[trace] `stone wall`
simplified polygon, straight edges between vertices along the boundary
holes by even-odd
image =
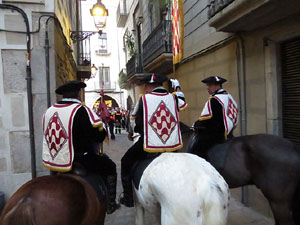
[[[0,32],[0,181],[0,191],[4,191],[6,199],[12,195],[19,187],[31,178],[31,158],[29,141],[28,110],[26,77],[26,35],[8,32]],[[44,47],[45,39],[45,22],[47,18],[42,18],[40,31],[31,35],[31,59],[33,108],[37,175],[42,175],[50,173],[42,165],[41,155],[42,151],[42,115],[47,108],[46,93],[46,80],[45,51]],[[23,9],[28,17],[31,32],[37,30],[39,17],[43,14],[54,13],[55,6],[53,0],[42,0],[40,1],[28,0],[26,1],[0,1],[4,3],[13,4]],[[53,103],[57,100],[54,92],[56,85],[56,55],[66,55],[66,42],[59,42],[62,44],[57,47],[55,40],[67,39],[62,34],[57,31],[57,26],[54,26],[53,20],[49,20],[50,62],[50,76],[51,102]],[[22,17],[16,12],[0,9],[0,27],[9,30],[25,31],[25,25]],[[62,67],[67,67],[74,76],[74,65],[70,66],[73,61],[69,59],[63,58],[67,65],[62,64]],[[64,18],[67,22],[69,13]],[[64,33],[69,37],[69,30]],[[74,3],[74,1],[69,1],[69,3]],[[73,13],[73,10],[67,10]],[[65,7],[72,5],[68,4]]]

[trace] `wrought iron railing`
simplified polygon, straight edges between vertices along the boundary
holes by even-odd
[[[140,65],[138,58],[138,57],[139,56],[135,55],[133,56],[129,59],[129,60],[126,65],[127,77],[130,77],[137,73],[141,73],[143,72],[143,68],[142,65]]]
[[[115,90],[116,88],[116,82],[112,82],[108,81],[110,82],[104,82],[102,86],[103,90]]]
[[[79,60],[78,64],[82,66],[91,66],[91,57],[90,42],[90,38],[88,38],[83,41],[82,42],[80,46],[79,53]]]
[[[143,65],[147,65],[148,64],[163,53],[172,53],[172,21],[170,20],[163,20],[153,31],[145,41],[144,40],[143,47]]]
[[[208,18],[211,18],[212,17],[235,0],[208,0]]]

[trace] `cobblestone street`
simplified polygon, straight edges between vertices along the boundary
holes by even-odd
[[[244,206],[236,200],[232,199],[230,203],[230,208],[228,221],[227,225],[273,225],[274,223],[272,220],[260,214],[249,208]],[[120,176],[120,161],[122,157],[130,146],[131,146],[132,142],[128,140],[126,131],[122,130],[122,134],[116,135],[116,140],[110,140],[109,144],[104,144],[104,152],[110,156],[117,165],[118,173],[118,196],[122,190]],[[135,225],[134,216],[134,208],[127,208],[122,205],[119,210],[112,214],[107,216],[106,219],[105,225]],[[147,215],[146,224],[149,225],[154,225],[151,215]]]

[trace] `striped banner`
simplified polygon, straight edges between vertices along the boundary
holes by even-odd
[[[183,56],[183,52],[184,34],[184,23],[183,4],[183,0],[172,0],[172,25],[173,41],[173,45],[172,43],[173,49],[173,64],[176,64],[180,62]]]

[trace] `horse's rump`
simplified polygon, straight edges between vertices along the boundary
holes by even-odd
[[[6,225],[24,224],[25,225],[52,225],[61,224],[70,225],[74,224],[89,225],[103,224],[105,215],[105,205],[99,203],[99,202],[94,191],[85,181],[78,177],[69,175],[56,175],[54,176],[49,176],[39,177],[28,182],[21,187],[8,201],[2,213],[1,222]]]
[[[214,168],[207,162],[199,157],[186,153],[163,153],[153,161],[145,170],[140,183],[140,189],[136,191],[139,202],[143,207],[150,211],[155,212],[155,209],[161,210],[161,219],[166,225],[197,224],[209,224],[220,225],[226,224],[229,196],[228,186],[224,180]]]

